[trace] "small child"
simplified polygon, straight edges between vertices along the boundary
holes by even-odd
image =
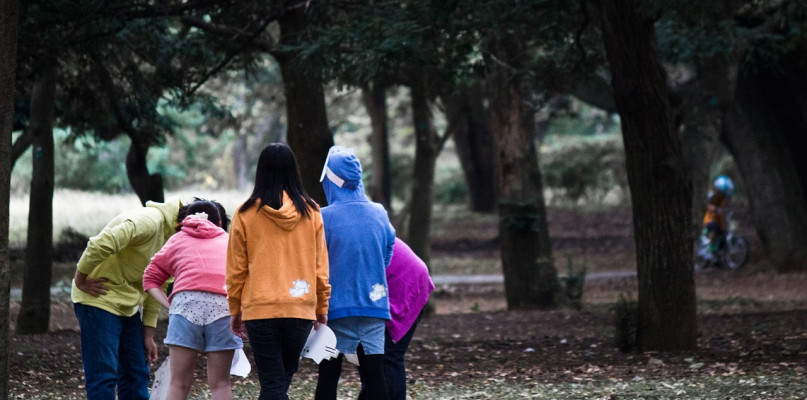
[[[710,195],[707,206],[707,209],[703,219],[704,233],[708,238],[710,244],[709,255],[713,254],[716,252],[723,237],[727,231],[727,213],[729,209],[729,202],[734,190],[734,185],[732,181],[729,177],[721,175],[716,178],[713,184],[713,191]]]
[[[225,284],[226,258],[229,236],[222,227],[228,225],[229,221],[223,207],[218,203],[198,198],[179,213],[181,217],[185,215],[178,233],[174,235],[152,259],[143,275],[143,288],[162,305],[169,309],[169,325],[165,342],[169,347],[171,377],[168,395],[168,399],[186,399],[193,383],[195,362],[198,353],[206,353],[208,358],[207,367],[208,383],[214,400],[228,400],[232,397],[230,385],[230,368],[235,350],[243,347],[242,340],[230,331],[230,319]],[[160,288],[170,277],[175,277],[170,298]]]

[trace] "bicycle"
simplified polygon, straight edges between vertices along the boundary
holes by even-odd
[[[707,232],[703,231],[695,245],[695,254],[694,267],[695,271],[701,271],[707,268],[712,267],[735,269],[741,268],[747,262],[749,254],[749,246],[747,241],[743,238],[735,233],[735,225],[730,222],[726,224],[730,227],[724,236],[721,237],[716,250],[712,253],[711,244]]]

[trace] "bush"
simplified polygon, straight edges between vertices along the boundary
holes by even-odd
[[[543,146],[541,150],[541,166],[545,189],[551,190],[553,194],[552,199],[569,201],[575,203],[582,201],[599,203],[603,202],[606,196],[614,190],[619,190],[624,197],[629,192],[625,167],[625,156],[620,136],[613,135],[602,139],[598,137],[570,142],[564,142],[549,146]]]

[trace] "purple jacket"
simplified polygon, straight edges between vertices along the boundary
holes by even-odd
[[[396,237],[391,262],[386,269],[391,319],[387,321],[386,326],[393,341],[397,342],[407,333],[414,323],[422,309],[427,302],[430,294],[434,290],[434,285],[431,279],[426,265],[411,249],[408,245]]]

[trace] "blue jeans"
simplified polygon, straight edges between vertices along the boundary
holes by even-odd
[[[308,320],[292,318],[276,318],[272,319],[250,320],[245,322],[261,386],[259,400],[288,400],[287,392],[294,374],[298,368],[300,355],[313,326],[312,321]]]
[[[85,382],[88,400],[102,400],[115,399],[116,391],[119,399],[130,399],[134,400],[149,399],[149,390],[150,370],[145,357],[143,327],[139,313],[129,317],[118,316],[96,307],[75,303],[74,310],[80,327],[81,343],[81,352],[85,375]]]

